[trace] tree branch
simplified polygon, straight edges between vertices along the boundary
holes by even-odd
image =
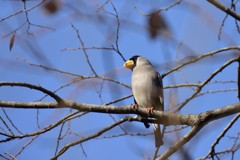
[[[207,0],[207,1],[215,6],[221,10],[225,12],[234,18],[240,21],[240,15],[233,10],[222,4],[218,1],[216,0]]]
[[[203,54],[200,56],[194,59],[181,64],[174,68],[170,70],[165,73],[162,74],[163,79],[164,77],[172,72],[177,70],[183,67],[184,66],[189,65],[187,64],[193,63],[199,60],[208,56],[212,56],[216,54],[217,53],[224,51],[233,50],[240,50],[240,46],[230,46],[232,47],[228,47],[224,48],[211,52],[204,54]]]
[[[142,12],[133,4],[133,6],[138,12],[144,16],[150,16],[154,14],[156,14],[163,10],[167,10],[166,11],[170,8],[178,4],[181,4],[179,3],[183,0],[178,0],[178,1],[165,8],[161,8],[156,11],[155,12],[150,14],[146,14]]]
[[[115,122],[109,126],[101,130],[100,130],[96,133],[87,137],[85,137],[77,141],[66,144],[57,154],[57,155],[50,159],[51,160],[57,160],[58,157],[68,150],[69,147],[79,144],[86,141],[94,138],[99,136],[105,132],[115,127],[116,126],[117,126],[124,122],[128,121],[129,117],[127,115],[126,117],[116,122]]]
[[[174,113],[180,111],[181,109],[182,108],[192,99],[197,95],[208,82],[210,82],[210,80],[225,68],[234,62],[239,60],[239,57],[235,57],[224,64],[210,75],[205,81],[201,83],[197,90],[188,98],[174,111]]]
[[[240,116],[240,113],[238,113],[231,121],[223,131],[217,138],[215,142],[212,144],[211,149],[209,152],[203,159],[205,159],[209,156],[211,156],[213,158],[215,154],[215,147],[219,142],[220,140],[232,126],[237,120]]]
[[[54,102],[22,102],[4,101],[0,101],[0,106],[3,107],[11,108],[38,109],[45,109],[66,108],[70,108],[75,109],[79,111],[96,112],[100,113],[123,114],[136,114],[147,117],[156,118],[159,120],[151,121],[149,120],[150,123],[159,123],[167,126],[170,125],[188,125],[193,126],[199,123],[199,121],[203,121],[203,119],[207,119],[208,117],[208,122],[224,117],[240,112],[240,103],[237,103],[227,106],[213,110],[209,110],[209,111],[198,114],[181,115],[174,113],[159,111],[155,110],[151,113],[149,115],[145,108],[140,108],[136,109],[129,106],[110,106],[90,104],[81,103],[69,100],[63,99],[60,103]],[[144,121],[144,119],[136,119],[133,121]]]
[[[26,87],[32,89],[38,90],[46,94],[47,94],[53,98],[58,102],[60,102],[62,100],[59,96],[48,90],[44,88],[39,85],[38,86],[26,83],[16,82],[0,82],[0,87],[3,86],[15,86]]]
[[[185,135],[177,142],[172,146],[156,160],[165,160],[169,157],[179,149],[185,144],[198,133],[198,131],[204,126],[199,127],[201,126],[195,126]]]

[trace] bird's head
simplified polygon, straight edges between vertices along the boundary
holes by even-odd
[[[151,64],[146,58],[136,55],[132,57],[128,60],[128,61],[124,63],[123,67],[124,67],[128,68],[132,70],[137,66],[145,65],[147,64]]]
[[[137,65],[137,61],[140,56],[136,55],[132,57],[130,59],[124,63],[123,67],[129,68],[129,69],[133,70],[133,68]]]

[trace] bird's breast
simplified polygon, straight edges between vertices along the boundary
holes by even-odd
[[[140,107],[154,107],[155,101],[159,101],[159,94],[158,92],[159,88],[154,84],[153,77],[150,75],[146,73],[147,74],[133,74],[132,77],[132,89],[134,97]]]

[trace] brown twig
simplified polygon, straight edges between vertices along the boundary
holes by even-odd
[[[234,62],[239,60],[239,57],[235,57],[237,58],[234,58],[230,60],[224,64],[210,75],[205,81],[201,83],[197,90],[191,95],[193,96],[191,96],[184,101],[174,112],[175,113],[181,110],[189,101],[195,97],[208,82],[220,72],[225,68]]]
[[[20,135],[16,136],[12,136],[4,140],[0,140],[0,143],[9,141],[14,139],[28,137],[39,135],[48,131],[56,127],[64,122],[70,117],[80,112],[81,111],[76,111],[66,116],[57,122],[53,124],[46,127],[39,131],[33,132],[29,134]]]
[[[69,50],[73,50],[86,49],[84,50],[93,49],[99,49],[110,50],[114,50],[114,48],[100,47],[80,47],[76,48],[67,48],[60,50],[62,51]]]
[[[71,75],[73,76],[77,76],[77,78],[85,79],[98,78],[102,79],[103,80],[111,81],[115,83],[119,84],[131,89],[131,86],[128,85],[119,81],[109,78],[102,76],[97,75],[93,76],[86,76],[75,74],[68,72],[63,71],[56,69],[55,69],[41,65],[34,64],[24,59],[19,58],[16,56],[15,55],[16,59],[17,59],[25,62],[29,64],[34,66],[43,68],[47,70],[50,70],[65,74]]]
[[[12,121],[8,116],[4,108],[2,108],[3,111],[5,115],[14,128],[21,134],[23,135],[23,133],[14,125]]]
[[[55,160],[61,155],[66,152],[69,148],[73,146],[81,143],[94,138],[99,136],[105,132],[124,122],[128,121],[128,117],[126,117],[122,119],[116,122],[115,122],[107,127],[101,130],[100,130],[96,133],[87,137],[85,137],[77,141],[66,144],[52,159],[51,157],[51,160]]]
[[[236,88],[232,88],[228,89],[221,89],[213,91],[209,90],[205,92],[201,92],[197,95],[194,97],[198,97],[208,93],[214,93],[221,92],[234,91],[238,91],[238,89]]]
[[[122,59],[126,62],[126,60],[123,56],[119,50],[118,44],[119,34],[120,23],[117,10],[116,9],[111,0],[110,1],[112,6],[116,14],[114,16],[116,17],[117,21],[117,32],[115,44],[116,44],[116,50],[115,48],[112,44],[112,46],[115,51],[120,55]]]
[[[223,132],[219,135],[215,141],[211,146],[211,150],[209,152],[203,159],[205,159],[209,156],[211,155],[212,159],[214,157],[215,153],[215,147],[219,142],[222,137],[224,137],[224,136],[226,133],[232,126],[237,120],[240,116],[240,113],[236,115],[227,126],[228,127],[224,128]]]
[[[8,137],[11,137],[11,135],[5,131],[1,126],[0,128],[4,133],[2,133],[0,132],[0,134]],[[5,134],[4,134],[5,133]]]
[[[165,8],[161,8],[156,11],[155,12],[150,14],[146,14],[142,12],[133,4],[133,6],[138,12],[144,16],[150,16],[154,14],[156,14],[163,10],[167,10],[166,11],[172,7],[178,4],[181,4],[179,3],[183,0],[178,0],[178,1]]]
[[[230,46],[232,47],[228,47],[224,48],[211,52],[204,54],[203,54],[200,56],[192,60],[185,62],[170,70],[165,73],[162,74],[163,79],[164,77],[172,72],[177,70],[183,67],[184,66],[189,65],[187,64],[193,63],[199,60],[208,56],[212,56],[220,52],[231,50],[240,50],[240,46]]]
[[[0,22],[1,22],[11,17],[21,13],[23,12],[27,12],[37,7],[42,4],[45,0],[42,0],[41,2],[34,6],[28,9],[26,9],[20,10],[20,11],[6,17],[0,20]]]
[[[61,140],[61,135],[63,128],[63,127],[65,123],[66,122],[63,122],[59,132],[59,135],[57,140],[57,144],[55,152],[55,156],[56,155],[58,150],[59,144],[60,138]]]
[[[0,118],[3,123],[7,129],[8,129],[12,136],[14,136],[13,132],[12,131],[5,121],[4,121],[2,117],[0,115]]]
[[[81,38],[80,37],[79,31],[75,28],[75,27],[71,22],[71,26],[73,27],[77,34],[77,36],[83,48],[83,49],[87,62],[89,65],[91,69],[95,76],[97,76],[97,74],[93,68],[90,62],[87,54],[85,49],[84,48],[84,44]]]
[[[224,25],[224,23],[228,15],[227,13],[226,16],[225,16],[219,29],[218,38],[218,40],[220,40],[220,36],[221,34],[222,28]]]
[[[183,43],[183,42],[182,40],[178,46],[176,53],[176,60],[178,64],[179,66],[180,64],[178,58],[178,52],[180,48]],[[178,70],[186,84],[189,84],[184,75],[182,71],[180,70],[182,69],[178,69]],[[191,89],[195,91],[195,90],[191,85],[190,87]]]
[[[185,135],[177,142],[172,146],[164,153],[156,160],[165,160],[174,153],[178,150],[186,143],[196,135],[203,126],[193,126],[191,130]]]
[[[237,96],[239,99],[240,101],[240,59],[239,57],[238,64],[238,68],[237,77],[239,78],[237,78],[238,92]],[[240,55],[239,56],[240,58]]]
[[[97,12],[103,8],[105,4],[107,4],[109,0],[107,0],[98,8]]]
[[[24,145],[21,149],[14,157],[16,157],[30,144],[32,144],[30,143],[40,135],[37,135],[33,137],[28,143]]]
[[[116,48],[112,45],[111,45],[113,50],[114,50],[120,55],[124,62],[125,61],[126,63],[126,60],[123,56],[121,52],[120,53],[118,45],[119,33],[120,23],[117,10],[116,9],[111,0],[107,0],[110,1],[113,8],[115,12],[115,14],[112,13],[107,11],[102,7],[100,9],[109,14],[116,17],[117,21],[117,32],[115,44],[116,44]]]
[[[1,157],[7,160],[11,160],[7,158],[6,157],[0,154],[0,158]]]
[[[15,160],[17,160],[16,157],[15,157],[8,152],[3,152],[8,155]]]

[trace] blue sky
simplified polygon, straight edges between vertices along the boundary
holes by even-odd
[[[102,11],[97,12],[97,6],[101,6],[105,1],[95,0],[83,1],[63,1],[59,10],[53,14],[46,14],[43,10],[44,4],[28,12],[30,23],[56,28],[54,32],[48,29],[31,26],[29,31],[35,36],[27,36],[27,24],[17,31],[14,45],[10,53],[9,48],[11,36],[0,40],[1,53],[0,58],[0,81],[24,82],[41,86],[52,91],[72,81],[72,76],[52,71],[48,71],[40,67],[32,66],[23,61],[15,59],[14,55],[35,64],[51,67],[60,70],[81,75],[89,76],[93,74],[87,63],[83,50],[72,50],[60,51],[64,49],[81,47],[76,32],[71,26],[70,22],[77,28],[85,47],[108,47],[115,46],[117,23],[117,18]],[[183,40],[183,44],[179,50],[178,56],[180,61],[189,56],[197,56],[226,47],[239,45],[239,34],[236,28],[234,19],[228,15],[222,30],[221,40],[218,40],[218,34],[222,21],[226,14],[206,1],[185,1],[166,11],[160,12],[172,32],[171,39],[161,36],[151,39],[146,27],[149,18],[142,15],[133,8],[133,3],[145,14],[157,9],[168,6],[175,1],[118,1],[112,0],[118,12],[120,21],[118,46],[120,51],[127,60],[134,55],[140,55],[149,59],[160,73],[164,73],[177,65],[176,58],[176,53],[179,43]],[[82,144],[87,157],[83,153],[79,145],[72,147],[59,158],[60,160],[69,159],[86,159],[90,160],[101,159],[143,159],[141,155],[152,158],[155,150],[153,134],[149,136],[124,136],[115,138],[93,139]],[[90,61],[97,73],[122,82],[131,85],[131,71],[122,67],[124,62],[114,50],[86,50]],[[220,120],[209,123],[188,143],[184,147],[192,159],[203,157],[209,152],[211,145],[234,116],[230,116]],[[179,114],[196,114],[238,102],[237,91],[227,91],[229,92],[211,93],[198,97],[191,101],[181,110]],[[207,58],[183,68],[182,72],[189,83],[204,81],[214,71],[237,54],[231,51],[219,53],[215,56]],[[22,159],[48,159],[54,157],[60,126],[35,139],[17,158]],[[112,119],[108,114],[90,113],[72,121],[71,126],[72,131],[83,136],[88,136],[113,123]],[[63,88],[56,93],[61,97],[84,103],[102,104],[90,80],[85,80]],[[37,111],[33,109],[5,109],[8,115],[22,133],[30,133],[38,130],[36,120]],[[45,95],[41,92],[21,87],[0,87],[0,94],[1,100],[9,101],[32,102]],[[105,80],[102,91],[102,98],[104,103],[117,99],[130,94],[131,90],[123,86]],[[39,111],[39,123],[42,128],[57,121],[69,113],[69,109],[47,109]],[[4,36],[17,28],[26,20],[25,12],[17,15],[0,22],[0,37]],[[179,89],[171,89],[172,96],[170,97],[170,89],[165,89],[165,109],[171,107],[169,98],[173,98],[178,104],[194,93],[189,87]],[[19,1],[0,1],[0,20],[23,9],[23,3]],[[9,152],[14,156],[31,138],[16,140],[0,145],[0,154],[4,155],[4,152]],[[237,81],[237,64],[235,63],[226,68],[211,81]],[[165,145],[160,149],[159,154],[163,153],[181,137],[189,131],[190,127],[177,133],[166,133],[164,137]],[[140,122],[123,123],[123,127],[131,133],[147,133],[152,132],[153,128],[147,129]],[[180,73],[176,71],[163,78],[164,86],[185,83]],[[210,84],[203,88],[203,92],[222,89],[237,88],[237,83],[216,84]],[[219,151],[228,149],[234,141],[225,136],[215,150]],[[60,141],[60,149],[66,144],[81,138],[71,134]],[[124,132],[117,127],[101,135],[106,136],[116,135]],[[236,136],[239,130],[237,123],[227,132],[227,136]],[[128,105],[134,102],[132,97],[112,105]],[[26,1],[28,9],[41,1]],[[103,8],[109,12],[115,13],[109,2]],[[100,90],[101,79],[94,79],[95,87]],[[182,159],[183,157],[177,152],[169,159]],[[126,115],[112,115],[118,120]],[[231,2],[219,1],[229,7]],[[55,101],[48,97],[42,101]],[[6,119],[1,110],[0,115]],[[167,127],[168,131],[175,127]],[[230,158],[226,155],[225,159]]]

